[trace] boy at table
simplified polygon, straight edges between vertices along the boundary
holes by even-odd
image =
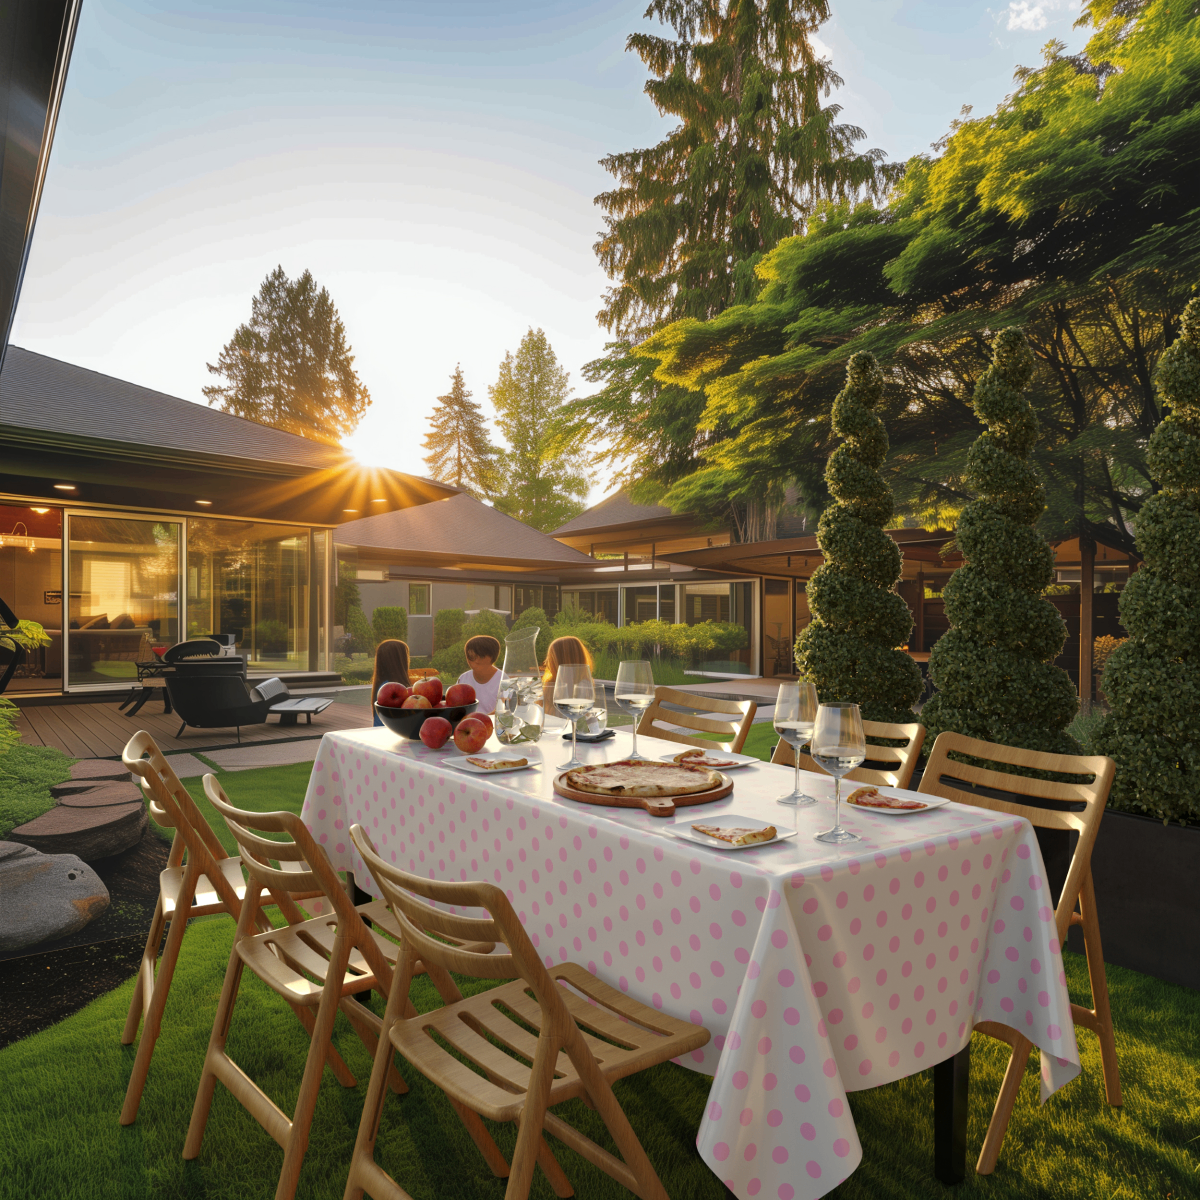
[[[502,673],[494,664],[500,653],[500,642],[490,635],[477,635],[467,640],[464,649],[470,669],[459,677],[457,683],[470,685],[475,689],[479,713],[494,714]]]

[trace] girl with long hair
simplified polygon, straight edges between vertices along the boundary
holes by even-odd
[[[399,683],[406,687],[411,687],[410,674],[410,652],[406,643],[397,639],[387,639],[379,643],[376,650],[374,670],[371,685],[371,701],[375,727],[381,727],[383,723],[374,707],[375,701],[379,690],[382,685],[389,682]]]

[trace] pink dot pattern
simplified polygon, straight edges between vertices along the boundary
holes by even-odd
[[[735,1195],[815,1200],[849,1176],[863,1156],[845,1095],[920,1071],[963,1048],[976,1021],[993,1019],[1019,1028],[1041,1051],[1043,1100],[1079,1073],[1079,1059],[1045,874],[1033,829],[1023,820],[957,805],[899,820],[857,812],[843,820],[864,838],[848,847],[827,847],[811,836],[829,825],[830,805],[802,811],[796,838],[735,854],[708,851],[663,834],[664,823],[638,810],[585,807],[553,796],[551,769],[487,778],[463,775],[440,765],[447,754],[396,740],[387,730],[354,730],[324,735],[301,814],[337,869],[352,870],[360,886],[374,887],[347,833],[355,822],[368,829],[385,859],[430,879],[484,879],[503,888],[547,965],[574,960],[642,1002],[709,1028],[713,1039],[680,1064],[715,1077],[696,1143],[704,1160]],[[786,771],[766,766],[737,773],[735,803],[704,810],[705,820],[731,810],[787,824],[773,800]],[[819,799],[832,781],[811,775],[805,784]],[[580,747],[586,761],[613,757],[602,746]],[[649,755],[675,748],[646,738]]]

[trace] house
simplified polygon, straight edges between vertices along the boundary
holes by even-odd
[[[113,691],[136,677],[136,662],[192,635],[230,633],[251,667],[274,674],[328,672],[332,662],[333,526],[364,513],[388,513],[456,496],[457,490],[392,471],[363,467],[342,450],[10,345],[0,375],[0,593],[20,617],[43,625],[51,644],[31,655],[9,687],[9,694]]]

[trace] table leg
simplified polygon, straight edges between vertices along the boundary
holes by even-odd
[[[126,714],[127,717],[132,717],[138,713],[141,708],[147,701],[152,693],[152,689],[142,688],[139,694],[131,707]]]
[[[969,1088],[970,1043],[952,1057],[934,1066],[935,1177],[944,1184],[953,1185],[961,1183],[966,1176],[966,1134]]]
[[[163,711],[164,715],[170,715],[173,710],[169,690],[164,686],[162,690],[163,693],[164,707]]]

